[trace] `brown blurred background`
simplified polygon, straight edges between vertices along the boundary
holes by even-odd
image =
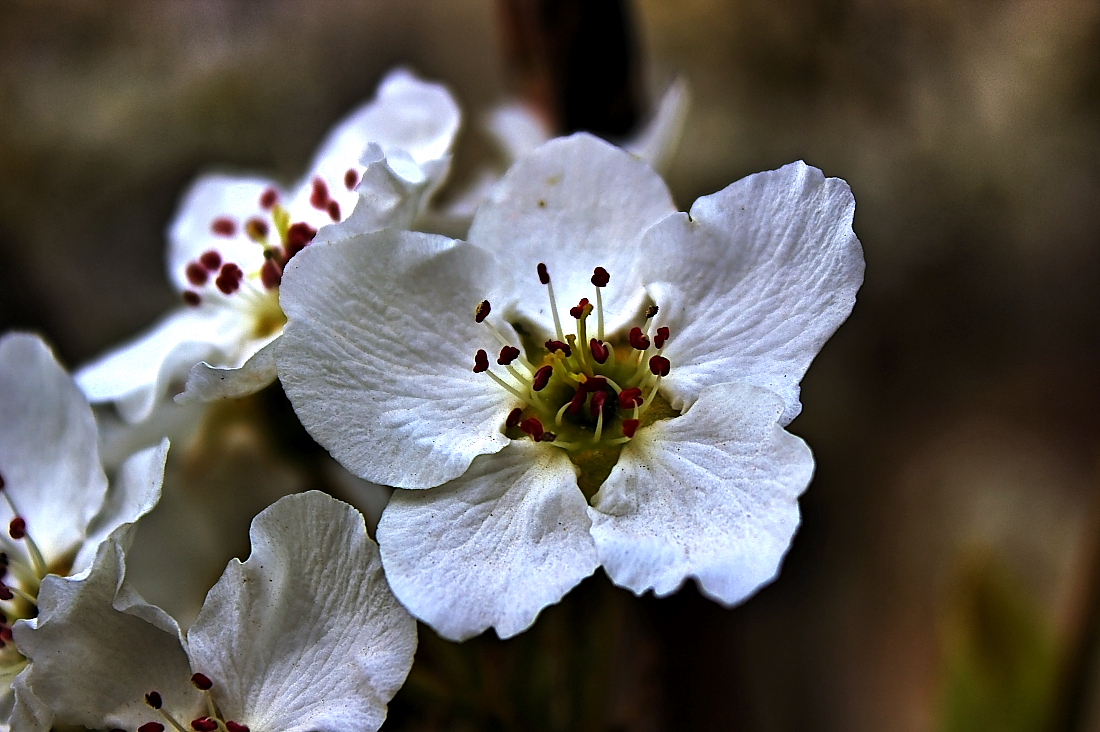
[[[850,183],[857,200],[855,227],[866,251],[867,279],[852,317],[823,351],[803,383],[804,414],[790,426],[816,450],[818,473],[803,501],[804,521],[779,580],[738,609],[724,610],[688,587],[671,599],[634,599],[598,575],[544,615],[530,633],[504,644],[491,637],[452,647],[423,630],[418,666],[393,706],[387,729],[541,729],[861,731],[1100,729],[1100,681],[1093,669],[1094,596],[1100,555],[1100,3],[1068,0],[826,0],[640,0],[630,8],[643,70],[642,101],[680,73],[692,84],[694,104],[668,181],[682,207],[746,174],[801,158]],[[528,88],[506,63],[515,41],[495,0],[276,0],[121,2],[6,0],[0,8],[0,329],[32,329],[45,335],[72,366],[145,327],[176,301],[164,274],[162,233],[191,177],[213,167],[259,170],[293,181],[330,124],[369,95],[385,70],[399,62],[451,86],[467,114],[453,190],[472,179],[490,145],[478,122],[491,105]]]

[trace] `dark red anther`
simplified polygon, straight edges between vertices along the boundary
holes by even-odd
[[[488,358],[486,351],[480,348],[475,355],[475,364],[473,368],[473,373],[479,373],[487,371],[489,367]]]
[[[655,375],[665,377],[670,371],[670,363],[668,359],[662,356],[656,355],[649,360],[649,365],[650,371]]]
[[[8,601],[14,598],[14,595],[9,587],[1,583],[0,584],[0,601]]]
[[[543,263],[538,263],[537,268],[538,276],[541,284],[546,285],[550,283],[550,277],[546,265]]]
[[[249,728],[245,725],[230,720],[225,722],[225,725],[228,731],[229,732],[250,732]]]
[[[521,422],[519,426],[520,430],[529,435],[537,442],[544,435],[544,429],[539,419],[532,417]]]
[[[21,517],[17,516],[10,521],[9,528],[9,534],[12,539],[18,540],[23,539],[26,535],[26,521]]]
[[[633,327],[629,333],[629,342],[632,347],[638,350],[644,351],[648,349],[650,345],[650,339],[642,331],[639,327]]]
[[[7,625],[8,622],[8,618],[6,614],[1,611],[0,612],[0,624],[5,625]]]
[[[610,351],[608,347],[596,339],[591,339],[590,344],[590,348],[593,358],[596,363],[603,364],[608,360]]]
[[[236,233],[237,226],[235,221],[228,217],[220,217],[213,220],[211,224],[211,230],[214,234],[225,237],[233,237]]]
[[[197,293],[189,290],[183,292],[182,296],[184,303],[192,307],[196,307],[200,305],[202,301],[201,296]]]
[[[330,200],[325,209],[334,222],[339,222],[341,218],[341,209],[339,203],[335,200]]]
[[[325,210],[330,199],[327,185],[324,180],[319,177],[315,177],[312,182],[312,189],[310,197],[310,204],[315,208],[321,210]]]
[[[606,379],[601,376],[594,376],[588,378],[580,387],[587,392],[592,393],[602,390],[606,387],[607,383]]]
[[[191,285],[198,287],[205,285],[209,277],[209,272],[200,262],[194,261],[188,264],[185,270],[185,274],[188,281]]]
[[[212,686],[212,682],[209,677],[201,673],[196,673],[192,675],[191,680],[192,684],[199,690],[209,690]]]
[[[601,288],[606,286],[609,281],[609,273],[602,267],[595,267],[591,280],[592,284]]]
[[[571,356],[571,348],[568,344],[555,340],[548,340],[544,345],[549,352],[562,351],[566,357]]]
[[[218,722],[208,717],[202,717],[191,721],[191,728],[197,732],[213,732],[218,729],[219,725]]]
[[[598,416],[605,406],[607,399],[607,392],[603,391],[593,393],[590,405],[590,409],[592,416]]]
[[[553,373],[553,369],[551,365],[545,365],[537,370],[532,380],[532,389],[535,391],[541,391],[546,387]]]
[[[641,389],[637,387],[630,387],[622,391],[618,396],[618,402],[620,409],[626,410],[641,406],[644,401]]]
[[[261,282],[266,289],[273,289],[279,286],[281,282],[282,271],[278,264],[272,259],[267,259],[261,268]]]
[[[269,231],[268,223],[264,220],[257,217],[254,217],[247,220],[245,224],[245,232],[252,240],[261,240],[265,239]]]
[[[646,319],[651,319],[657,314],[659,310],[658,306],[654,305],[648,307],[645,315]]]
[[[219,252],[215,250],[208,250],[199,257],[199,263],[210,272],[214,272],[220,269],[222,262],[222,258]]]
[[[540,442],[552,442],[556,440],[556,433],[548,431],[544,431],[538,438],[535,438],[535,441]]]
[[[286,238],[286,261],[288,261],[310,243],[318,231],[305,222],[298,222],[289,227]]]
[[[667,327],[659,327],[653,340],[656,348],[663,348],[663,346],[670,336],[670,329]]]
[[[522,408],[514,408],[509,414],[506,420],[506,428],[511,429],[517,427],[521,421],[522,413]]]
[[[6,485],[2,475],[0,475],[0,490],[3,490]]]
[[[243,272],[237,264],[230,262],[226,262],[222,267],[218,276],[215,281],[216,285],[221,292],[227,296],[238,290],[243,279]]]
[[[279,197],[277,190],[271,187],[265,189],[261,195],[259,201],[261,208],[265,210],[270,210],[278,203]]]
[[[622,431],[624,436],[628,438],[632,438],[634,437],[639,425],[639,420],[635,419],[627,419],[622,421]]]
[[[359,172],[353,168],[349,168],[344,175],[344,182],[346,187],[349,191],[355,189],[360,179]]]
[[[475,322],[480,323],[484,321],[491,311],[491,306],[488,300],[484,300],[475,307]]]
[[[3,552],[0,552],[0,566],[5,567],[9,566],[9,558],[7,554]],[[4,488],[0,484],[0,489]]]
[[[578,305],[570,309],[570,314],[573,318],[578,319],[585,315],[585,310],[589,305],[589,300],[586,298],[582,298],[578,304]]]
[[[160,693],[154,690],[145,695],[145,700],[148,705],[154,709],[161,709],[162,705],[162,699]]]
[[[13,639],[13,633],[11,627],[5,626],[0,629],[0,640],[3,640],[5,642],[11,642]]]
[[[138,732],[164,732],[164,725],[160,723],[156,722],[150,722],[143,725],[138,728]]]
[[[587,398],[587,390],[583,388],[585,384],[581,384],[582,387],[577,390],[571,400],[567,412],[570,414],[578,414],[582,408]]]
[[[518,348],[511,346],[503,346],[496,362],[501,365],[509,365],[520,355],[520,351]]]

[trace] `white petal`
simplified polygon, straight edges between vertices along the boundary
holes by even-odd
[[[494,141],[510,163],[529,153],[552,137],[548,124],[531,106],[518,101],[514,101],[494,108],[486,115],[484,124]]]
[[[317,227],[333,223],[331,217],[309,205],[313,179],[319,178],[325,182],[330,197],[340,205],[341,218],[347,218],[353,209],[366,208],[360,213],[361,224],[369,219],[374,224],[359,229],[360,234],[388,226],[408,226],[397,217],[379,224],[385,213],[396,213],[388,207],[374,210],[376,204],[387,201],[394,190],[402,191],[400,213],[407,208],[415,215],[442,181],[449,168],[451,149],[461,120],[458,106],[444,86],[420,80],[404,68],[389,73],[380,85],[376,98],[353,112],[334,129],[320,148],[309,173],[298,188],[290,207],[294,220],[304,220]],[[347,188],[344,176],[352,169],[364,179],[357,188]],[[360,159],[372,143],[380,150],[366,161]],[[376,160],[373,171],[368,163]]]
[[[641,237],[648,227],[676,211],[666,185],[650,167],[624,151],[584,133],[550,141],[514,165],[474,217],[468,240],[491,252],[516,279],[518,292],[522,294],[518,307],[522,314],[549,331],[552,321],[545,289],[539,283],[535,269],[540,262],[547,264],[561,313],[568,320],[568,309],[584,297],[595,300],[591,278],[594,267],[603,266],[611,275],[610,285],[602,291],[609,332],[615,330],[635,314],[643,299],[638,252]]]
[[[802,163],[793,163],[778,170],[752,175],[694,203],[689,218],[682,215],[667,219],[648,233],[645,244],[650,290],[661,310],[657,323],[671,326],[672,336],[664,350],[673,367],[664,384],[677,401],[690,404],[708,385],[733,381],[756,384],[780,394],[786,402],[783,425],[799,413],[798,384],[818,350],[850,313],[863,278],[863,253],[851,226],[855,203],[847,184]]]
[[[283,732],[348,732],[377,729],[385,718],[387,702],[401,686],[411,666],[416,644],[416,623],[392,595],[384,577],[376,546],[367,536],[362,517],[351,507],[315,491],[281,499],[256,517],[251,530],[252,554],[244,564],[233,559],[210,594],[188,636],[194,668],[214,680],[214,694],[224,715],[255,730],[279,730]]]
[[[0,724],[0,730],[16,730],[20,732],[49,732],[52,728],[55,720],[53,711],[26,686],[25,675],[21,675],[13,681],[4,701],[5,711],[11,707],[10,717]]]
[[[249,323],[235,309],[212,305],[176,310],[135,340],[108,353],[77,371],[76,381],[92,403],[114,402],[124,418],[131,422],[140,422],[150,415],[158,401],[167,397],[170,384],[185,377],[191,367],[198,362],[238,350],[239,344],[249,340]]]
[[[208,402],[220,399],[234,399],[254,394],[274,382],[277,376],[274,354],[274,339],[247,359],[243,365],[238,368],[215,367],[203,362],[196,364],[190,369],[184,391],[175,397],[176,403],[189,404]]]
[[[395,593],[410,611],[445,637],[459,641],[494,627],[501,638],[508,638],[529,628],[543,608],[556,602],[599,565],[588,529],[587,504],[576,483],[576,472],[563,450],[521,439],[495,455],[479,456],[462,477],[430,491],[396,491],[384,512],[377,531],[386,571]]]
[[[110,486],[106,501],[99,513],[90,524],[87,536],[73,564],[72,574],[79,573],[91,564],[101,543],[120,526],[133,523],[153,509],[160,498],[169,443],[165,438],[159,445],[142,450],[133,455],[122,464]]]
[[[678,77],[665,91],[654,115],[641,132],[623,147],[646,162],[657,171],[663,173],[667,171],[679,144],[690,106],[691,94],[687,80],[683,77]]]
[[[660,597],[674,592],[689,577],[695,577],[704,593],[727,605],[737,603],[774,578],[799,521],[797,499],[810,481],[814,462],[806,444],[778,426],[783,404],[779,396],[753,386],[729,384],[709,388],[684,415],[642,428],[623,451],[616,467],[593,499],[592,532],[604,568],[615,583],[639,594],[651,589]]]
[[[0,339],[0,470],[7,492],[26,521],[28,531],[48,561],[57,560],[77,548],[89,523],[103,504],[107,491],[107,481],[99,461],[96,424],[89,405],[69,375],[65,373],[45,344],[38,337],[22,334],[9,334]],[[9,509],[0,502],[0,515],[4,524],[11,518]]]
[[[485,326],[474,323],[474,309],[483,298],[492,298],[491,278],[496,264],[485,253],[465,243],[436,236],[389,230],[340,242],[308,247],[289,262],[281,289],[281,302],[289,320],[275,351],[281,380],[302,422],[318,442],[352,472],[372,482],[401,487],[432,487],[462,474],[476,455],[499,451],[508,441],[502,433],[504,419],[518,401],[484,375],[471,372],[477,348],[498,348]]]
[[[259,177],[212,174],[198,178],[183,197],[174,220],[169,228],[168,270],[172,282],[180,292],[192,288],[185,274],[187,265],[209,250],[219,251],[224,262],[235,262],[246,273],[258,270],[264,262],[262,247],[247,236],[244,228],[247,220],[254,217],[259,218],[267,224],[274,238],[274,224],[269,213],[260,206],[260,197],[268,188],[275,189],[281,200],[287,195],[270,181]],[[228,218],[234,222],[234,232],[230,237],[215,233],[212,228],[214,221],[221,218]]]
[[[147,722],[164,720],[144,702],[144,694],[156,689],[163,697],[165,708],[189,722],[199,711],[199,694],[190,683],[190,666],[173,621],[157,609],[142,602],[122,585],[125,569],[118,533],[101,545],[101,550],[88,572],[67,579],[51,575],[44,580],[39,596],[39,616],[35,621],[17,623],[14,630],[17,648],[32,661],[23,677],[28,688],[55,712],[59,721],[99,729],[135,729]]]

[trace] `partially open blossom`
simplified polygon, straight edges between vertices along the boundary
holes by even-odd
[[[145,334],[86,366],[76,376],[92,403],[113,402],[128,421],[145,420],[158,401],[185,380],[181,400],[204,401],[224,396],[238,397],[258,390],[275,379],[274,362],[267,347],[281,332],[286,319],[279,305],[279,287],[286,264],[316,239],[318,230],[353,216],[361,230],[412,225],[449,170],[451,147],[460,122],[458,108],[444,87],[419,80],[404,69],[390,73],[379,87],[377,97],[340,122],[320,147],[306,176],[290,190],[263,178],[211,174],[198,179],[184,197],[168,235],[168,271],[183,303]]]
[[[89,403],[43,342],[32,335],[9,334],[0,339],[0,521],[6,530],[0,537],[0,698],[0,728],[5,728],[12,709],[11,686],[19,686],[28,661],[11,631],[18,621],[37,616],[40,588],[52,578],[79,573],[90,565],[100,544],[120,526],[128,531],[132,523],[152,509],[159,498],[167,443],[138,452],[122,463],[113,482],[109,483],[99,459],[96,424]],[[41,714],[33,697],[23,696],[15,705],[18,714]]]
[[[494,627],[503,638],[526,629],[538,613],[601,565],[616,585],[666,596],[693,577],[704,593],[725,604],[737,603],[774,577],[799,521],[797,499],[812,477],[813,461],[807,445],[783,429],[800,412],[799,382],[818,350],[850,312],[863,275],[862,250],[852,230],[853,199],[847,185],[799,162],[748,177],[696,202],[688,214],[677,212],[664,182],[644,162],[591,136],[581,134],[547,143],[517,163],[476,213],[466,242],[391,230],[304,252],[286,270],[282,296],[289,323],[277,350],[280,377],[305,427],[343,464],[365,479],[406,489],[395,493],[378,526],[382,557],[393,591],[408,609],[447,637],[461,639]]]
[[[232,560],[185,637],[168,614],[136,597],[125,580],[125,560],[118,542],[108,541],[87,573],[70,579],[51,578],[43,585],[41,611],[37,621],[18,624],[14,635],[32,661],[24,681],[25,690],[52,710],[57,721],[97,729],[155,732],[180,729],[213,732],[359,732],[378,729],[385,719],[387,702],[401,686],[411,666],[416,644],[416,623],[389,592],[375,545],[367,536],[362,516],[349,506],[316,491],[282,498],[255,518],[251,529],[252,553],[246,563]],[[45,730],[48,726],[29,724],[27,730]]]

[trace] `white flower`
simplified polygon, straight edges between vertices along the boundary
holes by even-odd
[[[174,725],[200,732],[358,732],[377,729],[385,718],[387,702],[401,686],[411,666],[416,644],[416,624],[388,590],[375,544],[367,536],[361,515],[349,506],[316,491],[283,498],[255,517],[251,530],[252,554],[244,564],[234,559],[209,594],[200,614],[184,638],[172,618],[135,595],[125,582],[125,561],[117,542],[108,542],[88,573],[78,578],[52,579],[44,584],[38,621],[17,625],[16,638],[32,660],[24,687],[55,712],[57,721],[98,729],[159,732]]]
[[[90,565],[100,544],[118,527],[130,524],[151,510],[159,498],[167,442],[137,453],[124,462],[110,486],[100,463],[95,420],[86,399],[41,340],[31,335],[7,334],[0,341],[0,514],[7,526],[0,536],[0,683],[0,728],[5,729],[12,704],[10,686],[28,664],[17,641],[13,644],[12,625],[35,614],[40,587],[49,577],[79,572]]]
[[[132,423],[145,419],[174,383],[186,378],[185,402],[247,395],[274,381],[275,365],[267,347],[281,332],[285,321],[277,295],[284,265],[314,239],[318,229],[351,217],[361,231],[391,226],[411,226],[447,173],[451,147],[459,125],[458,107],[444,87],[421,81],[403,69],[390,73],[379,87],[378,96],[337,125],[318,150],[308,174],[290,192],[263,178],[211,175],[199,178],[185,196],[168,234],[168,273],[186,303],[133,342],[111,352],[80,370],[76,379],[93,403],[114,402],[123,416]]]
[[[412,232],[387,231],[304,253],[288,268],[282,296],[289,323],[277,352],[280,377],[305,427],[346,467],[366,479],[411,490],[396,491],[377,528],[383,560],[393,590],[410,611],[449,638],[463,639],[493,626],[503,638],[526,629],[540,611],[601,565],[617,585],[665,596],[693,576],[704,593],[725,604],[737,603],[774,577],[799,521],[797,498],[810,481],[814,462],[806,445],[783,429],[799,412],[799,381],[823,343],[849,314],[863,275],[862,251],[851,227],[854,204],[848,185],[801,163],[750,176],[696,202],[688,214],[677,212],[663,182],[647,165],[616,148],[584,134],[549,142],[515,165],[475,217],[466,243]]]

